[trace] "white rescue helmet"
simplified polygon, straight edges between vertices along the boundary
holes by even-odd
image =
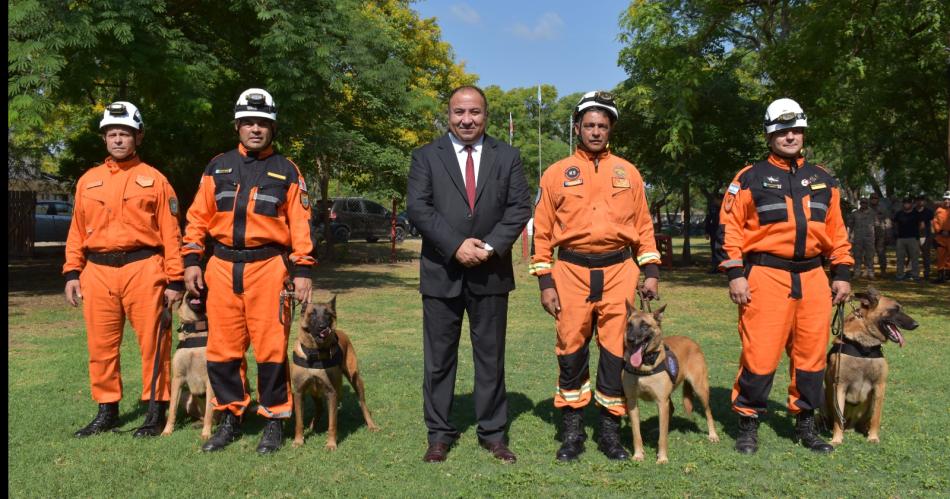
[[[783,129],[801,127],[807,127],[807,118],[801,106],[794,100],[787,98],[781,98],[772,102],[767,108],[764,119],[765,133],[769,134]]]
[[[99,124],[99,130],[101,131],[108,126],[113,125],[120,125],[130,127],[139,131],[143,131],[144,125],[141,114],[136,106],[126,101],[116,101],[106,106],[101,120]]]
[[[592,91],[584,94],[576,106],[574,112],[574,122],[577,123],[580,115],[587,109],[594,107],[602,109],[608,112],[612,118],[611,122],[615,121],[620,117],[614,101],[613,95],[607,92],[599,91]]]
[[[946,200],[950,199],[950,190],[946,191],[945,192],[943,195],[943,199]]]
[[[251,88],[244,91],[239,97],[235,105],[234,112],[234,120],[246,117],[261,117],[269,119],[276,122],[277,118],[277,108],[272,96],[265,90],[257,88]]]

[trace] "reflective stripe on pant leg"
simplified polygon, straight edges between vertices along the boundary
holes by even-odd
[[[147,402],[150,398],[156,348],[156,335],[164,302],[165,275],[161,256],[155,255],[148,258],[128,264],[118,269],[123,291],[121,299],[124,310],[137,336],[141,359],[141,373],[142,385],[140,400]],[[155,394],[157,401],[169,401],[170,379],[171,328],[162,332],[161,355]]]
[[[823,383],[827,346],[829,341],[832,312],[831,293],[826,274],[822,268],[816,268],[802,275],[804,297],[798,304],[795,314],[795,327],[791,334],[787,348],[790,360],[790,384],[788,388],[788,408],[793,414],[801,410],[813,410],[823,407],[824,399]]]
[[[739,322],[738,329],[742,346],[740,365],[732,391],[732,403],[734,411],[744,415],[752,415],[765,412],[774,374],[789,337],[794,318],[794,307],[797,301],[789,299],[791,277],[789,272],[762,266],[753,266],[748,276],[751,298],[749,304],[739,307]]]
[[[246,263],[244,271],[244,286],[245,292],[242,296],[246,313],[246,323],[258,368],[258,383],[259,399],[258,414],[268,418],[289,418],[292,412],[292,395],[290,389],[287,362],[287,348],[290,329],[290,322],[282,325],[279,318],[280,296],[284,281],[288,276],[287,270],[280,255],[266,260]]]
[[[600,350],[596,388],[594,395],[595,400],[598,405],[607,409],[612,414],[622,416],[626,414],[626,402],[623,392],[621,377],[623,366],[623,345],[626,328],[626,301],[634,299],[640,270],[633,261],[629,259],[620,264],[605,268],[603,300],[596,304],[597,314],[597,339]]]
[[[87,337],[88,361],[91,395],[97,403],[110,403],[122,400],[122,383],[120,371],[120,352],[125,316],[116,289],[118,269],[88,262],[80,275],[80,286],[83,297],[82,304]]]
[[[228,410],[237,415],[243,414],[250,402],[250,397],[245,389],[246,383],[245,355],[250,341],[244,316],[245,310],[242,297],[234,294],[232,289],[231,274],[232,264],[212,256],[208,263],[204,277],[208,292],[207,312],[209,323],[209,333],[206,353],[209,377],[214,393],[214,410]]]
[[[555,408],[571,407],[576,408],[585,407],[590,401],[591,397],[589,375],[589,344],[591,335],[593,304],[587,301],[589,294],[589,269],[558,260],[552,271],[561,307],[555,322],[557,335],[556,350],[559,368],[559,377],[554,399]]]

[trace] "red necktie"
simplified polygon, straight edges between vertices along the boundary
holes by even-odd
[[[474,167],[474,163],[472,155],[473,147],[470,145],[466,145],[464,150],[468,152],[466,163],[465,178],[466,191],[471,212],[474,213],[475,196],[476,188],[476,184]]]

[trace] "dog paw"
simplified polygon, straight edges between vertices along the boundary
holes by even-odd
[[[720,440],[718,434],[714,433],[710,433],[708,436],[708,441],[714,443],[718,443]]]
[[[302,438],[295,438],[292,443],[293,448],[298,448],[304,444],[304,439]]]
[[[836,447],[842,444],[843,443],[843,439],[833,439],[829,442],[832,446]]]
[[[869,443],[878,444],[880,443],[880,438],[877,436],[869,436],[868,435],[867,440]]]
[[[380,431],[380,427],[374,424],[370,425],[368,425],[368,430],[372,432],[378,432]]]
[[[210,431],[208,432],[203,432],[200,434],[200,438],[202,441],[206,441],[209,440],[211,436],[211,432]]]
[[[329,451],[333,451],[337,450],[337,446],[336,442],[328,442],[325,447],[325,449]]]
[[[639,462],[645,461],[644,460],[644,454],[642,453],[635,453],[632,458],[632,460]]]
[[[656,461],[656,464],[667,464],[668,462],[668,458],[664,456],[665,457],[658,457]]]

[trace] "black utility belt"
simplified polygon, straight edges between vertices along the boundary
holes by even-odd
[[[142,260],[161,253],[160,248],[149,247],[128,251],[106,252],[87,252],[86,255],[87,260],[95,264],[113,267],[122,267],[127,264]]]
[[[822,258],[819,256],[809,259],[803,260],[792,260],[783,258],[767,253],[751,253],[745,256],[746,264],[756,265],[774,268],[794,273],[803,273],[822,266]]]
[[[560,248],[558,254],[558,259],[577,265],[589,268],[600,268],[612,266],[623,262],[632,257],[632,250],[628,247],[621,250],[606,253],[592,254],[582,253],[564,248]]]
[[[214,249],[214,256],[226,261],[235,263],[259,261],[268,259],[275,256],[282,255],[287,253],[287,248],[281,245],[268,245],[252,248],[238,249],[223,244],[219,242],[215,242]]]

